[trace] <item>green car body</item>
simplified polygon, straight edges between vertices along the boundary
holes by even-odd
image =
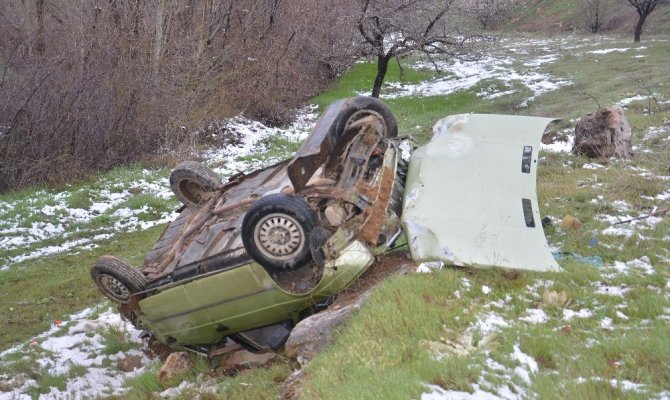
[[[303,311],[326,301],[356,280],[374,261],[374,255],[360,241],[353,241],[343,249],[340,256],[325,266],[323,275],[318,285],[307,293],[292,294],[279,287],[265,269],[255,262],[221,273],[217,273],[166,290],[140,301],[139,306],[143,313],[139,318],[139,322],[153,333],[161,341],[169,343],[173,340],[182,345],[195,345],[220,342],[229,334],[287,321],[297,323]]]
[[[295,324],[307,315],[326,307],[335,296],[358,279],[374,262],[377,254],[391,247],[403,230],[414,261],[440,261],[452,265],[485,268],[495,267],[541,271],[560,271],[549,250],[540,221],[535,185],[541,135],[551,119],[471,114],[448,117],[435,124],[433,139],[409,156],[412,147],[407,140],[396,139],[397,125],[391,112],[377,99],[358,97],[336,101],[328,108],[293,159],[221,183],[205,169],[189,164],[186,170],[175,169],[170,180],[176,195],[185,203],[178,218],[169,225],[139,270],[103,256],[92,270],[92,276],[104,294],[119,303],[119,310],[125,317],[163,343],[213,355],[228,344],[228,338],[255,351],[281,347]]]

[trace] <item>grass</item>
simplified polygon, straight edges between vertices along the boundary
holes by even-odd
[[[243,161],[259,167],[268,165],[288,159],[297,151],[301,144],[300,142],[294,141],[284,137],[276,136],[262,138],[257,144],[257,146],[265,150],[259,151],[246,156],[241,156],[237,158],[237,161]]]
[[[111,326],[105,327],[101,333],[102,339],[102,343],[104,347],[102,353],[105,355],[113,355],[122,352],[126,352],[140,346],[135,342],[129,342],[126,338],[126,333],[116,326]]]

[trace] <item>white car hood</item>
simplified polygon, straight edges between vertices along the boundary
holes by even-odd
[[[536,174],[540,139],[547,125],[553,119],[532,117],[493,115],[463,114],[443,118],[434,125],[432,141],[414,151],[411,158],[405,191],[402,221],[412,257],[416,261],[442,261],[448,264],[486,268],[493,267],[539,271],[559,271],[560,267],[552,256],[543,231],[536,193]]]

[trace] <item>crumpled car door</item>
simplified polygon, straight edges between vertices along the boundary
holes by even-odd
[[[452,265],[488,268],[493,267],[539,271],[557,271],[561,269],[552,256],[543,231],[536,195],[536,178],[538,154],[541,136],[551,119],[534,117],[464,114],[444,118],[435,124],[431,141],[414,152],[410,161],[404,201],[402,221],[412,257],[417,261],[441,261]]]

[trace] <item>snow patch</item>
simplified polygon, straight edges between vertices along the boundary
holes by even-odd
[[[30,353],[37,352],[35,368],[51,375],[68,375],[73,367],[85,367],[84,375],[71,377],[67,380],[65,389],[61,391],[53,386],[45,398],[66,398],[79,399],[92,398],[104,395],[122,396],[128,389],[123,387],[124,380],[142,373],[153,362],[140,350],[135,348],[128,351],[109,355],[103,354],[106,347],[102,332],[107,329],[114,328],[123,335],[125,341],[135,343],[135,347],[142,348],[143,344],[139,338],[140,331],[136,329],[129,323],[122,320],[120,315],[114,310],[108,309],[95,317],[96,308],[88,308],[69,317],[67,321],[54,323],[51,329],[30,340],[27,344],[20,345],[4,351],[0,354],[3,358],[10,354],[23,354],[25,360],[30,360]],[[28,379],[23,384],[7,392],[0,393],[0,399],[26,398],[29,389],[37,384],[34,380]],[[122,372],[117,367],[117,361],[132,356],[140,356],[142,367],[132,372]],[[65,336],[54,335],[65,328],[64,324],[72,324]]]
[[[569,309],[563,309],[563,318],[565,321],[569,321],[575,318],[581,318],[579,319],[589,318],[593,316],[593,311],[592,311],[588,309],[582,309],[578,311],[574,311]]]
[[[519,318],[519,320],[533,324],[539,324],[547,322],[549,318],[547,314],[541,309],[527,309],[525,315]]]

